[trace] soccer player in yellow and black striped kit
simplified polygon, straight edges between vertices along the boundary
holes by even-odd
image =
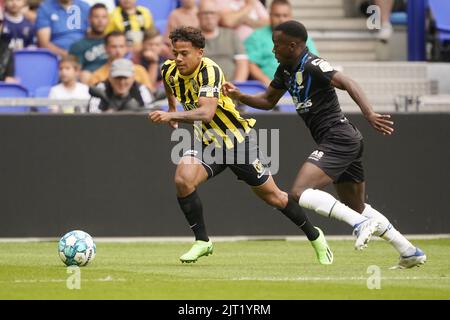
[[[205,45],[205,39],[200,30],[190,27],[181,27],[170,33],[175,59],[166,61],[161,69],[169,104],[169,111],[154,111],[149,114],[149,119],[156,123],[169,123],[173,128],[177,128],[177,122],[193,123],[196,139],[200,140],[200,150],[195,148],[185,152],[177,166],[175,180],[178,202],[195,236],[196,240],[191,249],[180,257],[181,262],[195,262],[200,257],[213,253],[213,245],[207,234],[203,216],[202,204],[196,189],[200,184],[217,175],[229,167],[239,179],[245,181],[260,198],[270,205],[278,209],[304,231],[316,252],[319,262],[323,264],[332,264],[333,256],[322,232],[311,224],[295,200],[277,187],[268,169],[263,166],[258,154],[258,146],[250,132],[256,121],[241,117],[232,100],[222,94],[221,87],[225,80],[221,69],[215,62],[203,56],[203,49]],[[222,153],[224,161],[208,161],[202,156],[205,149],[212,147],[215,155]],[[176,108],[177,99],[185,110],[180,112]],[[236,159],[245,159],[237,162]]]

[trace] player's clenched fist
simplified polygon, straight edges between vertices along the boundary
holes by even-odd
[[[229,82],[227,82],[222,85],[222,91],[224,95],[229,97],[233,100],[239,100],[241,93],[239,89],[233,84]]]
[[[151,121],[155,123],[169,123],[170,126],[175,129],[178,128],[178,122],[173,120],[171,115],[169,112],[161,111],[153,111],[155,112],[150,112],[148,116],[149,121]]]
[[[148,117],[150,121],[157,123],[167,123],[172,120],[170,113],[163,111],[152,111],[154,112],[150,112]]]

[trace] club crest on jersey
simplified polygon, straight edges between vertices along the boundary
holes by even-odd
[[[170,86],[173,87],[175,86],[175,83],[174,76],[171,75],[168,79],[169,83]]]
[[[299,86],[302,84],[303,80],[302,72],[300,71],[296,73],[296,81]]]
[[[196,93],[198,93],[199,89],[199,87],[197,83],[194,79],[191,79],[189,80],[191,85]]]
[[[261,163],[260,159],[256,159],[252,164],[257,172],[259,174],[263,173],[265,169],[264,168],[263,164]]]

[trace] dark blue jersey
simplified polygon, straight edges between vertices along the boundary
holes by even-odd
[[[325,60],[309,52],[307,48],[302,52],[298,63],[295,67],[279,65],[270,86],[276,89],[283,90],[287,90],[291,95],[298,114],[300,115],[309,129],[315,141],[319,143],[330,128],[337,125],[349,125],[348,121],[341,110],[335,89],[331,84],[331,79],[336,72],[330,64]],[[362,138],[358,132],[354,138],[360,139]]]
[[[12,18],[5,14],[5,18],[2,37],[8,41],[11,48],[15,50],[22,49],[32,45],[36,44],[35,30],[33,24],[29,21],[23,17],[21,17],[16,19]]]

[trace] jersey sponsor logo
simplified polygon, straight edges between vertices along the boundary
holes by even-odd
[[[293,101],[295,106],[298,113],[304,113],[309,112],[310,109],[313,105],[311,99],[308,100],[304,102],[299,102],[297,97],[293,97]]]
[[[307,158],[315,161],[320,161],[324,154],[324,152],[317,150],[315,150],[315,151],[311,153],[311,155]]]
[[[311,63],[316,66],[318,66],[321,70],[323,72],[329,72],[334,70],[332,66],[326,61],[322,59],[319,58],[314,60]]]
[[[262,177],[265,172],[265,168],[260,159],[256,159],[252,164],[255,169],[257,173],[257,177],[258,179]]]
[[[202,86],[200,89],[200,93],[219,93],[220,91],[218,87],[206,86]]]

